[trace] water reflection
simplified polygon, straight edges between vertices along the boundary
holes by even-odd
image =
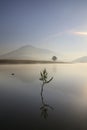
[[[53,107],[49,105],[49,104],[45,102],[43,94],[43,90],[46,83],[47,84],[52,81],[53,77],[51,77],[48,81],[48,74],[45,68],[41,73],[40,71],[40,77],[41,75],[40,80],[42,81],[41,92],[41,98],[42,106],[40,107],[41,113],[41,117],[44,117],[42,118],[47,119],[48,115],[48,111],[49,109],[53,110]]]

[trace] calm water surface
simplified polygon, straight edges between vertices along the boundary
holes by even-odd
[[[20,130],[52,130],[87,130],[87,64],[33,64],[29,65],[0,65],[0,123],[2,127],[2,130],[4,129],[9,130],[11,127],[11,129]],[[52,78],[53,76],[53,80],[49,83],[45,85],[44,86],[43,95],[41,95],[41,89],[42,83],[39,79],[40,77],[40,73],[45,67],[48,73],[48,79]],[[11,74],[14,73],[14,75]]]

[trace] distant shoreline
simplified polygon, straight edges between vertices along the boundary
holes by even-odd
[[[58,61],[60,62],[56,61],[45,61],[41,60],[43,61],[39,60],[23,60],[9,59],[0,59],[0,64],[60,64],[58,63],[62,64],[69,63],[71,62],[64,62]]]

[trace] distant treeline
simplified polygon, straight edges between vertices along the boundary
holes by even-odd
[[[32,60],[23,60],[9,59],[0,59],[0,64],[34,64],[43,63],[41,64],[48,63],[66,63],[64,62],[58,62],[54,61],[56,62],[52,61],[46,61]]]

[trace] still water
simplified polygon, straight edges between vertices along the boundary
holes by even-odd
[[[9,130],[11,127],[11,129],[20,130],[52,130],[87,130],[87,64],[33,64],[35,65],[32,64],[28,65],[0,65],[0,123],[2,127],[2,130],[4,129]],[[48,73],[48,79],[53,78],[49,83],[45,84],[43,88],[43,92],[41,94],[41,90],[43,82],[40,80],[40,74],[44,69],[45,67]]]

